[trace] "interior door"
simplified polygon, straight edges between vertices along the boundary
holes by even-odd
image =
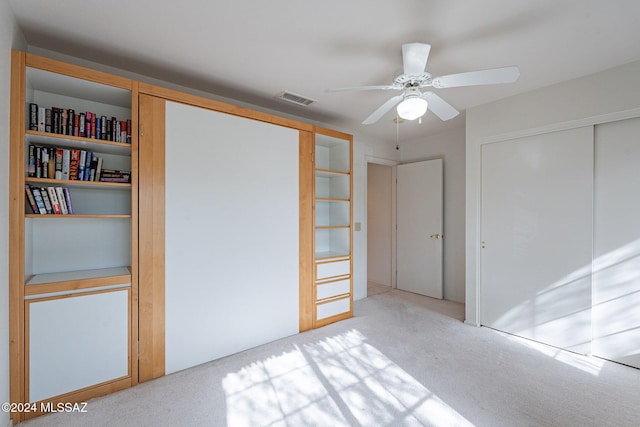
[[[591,334],[590,311],[591,303],[592,209],[593,127],[586,127],[482,145],[481,260],[480,314],[482,324],[510,333],[581,353],[588,353]]]
[[[443,298],[442,270],[443,236],[443,159],[424,161],[397,166],[397,288],[403,290],[439,299]]]
[[[640,118],[596,125],[595,138],[594,218],[593,305],[593,337],[592,354],[640,368],[640,282],[640,200],[637,196],[637,191],[640,186],[640,174],[637,169],[640,162],[640,147],[637,140],[640,133]]]

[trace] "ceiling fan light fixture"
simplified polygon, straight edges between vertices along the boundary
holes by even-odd
[[[427,112],[428,104],[426,100],[420,97],[410,97],[404,99],[397,107],[397,112],[399,116],[403,119],[408,120],[413,120],[417,119],[421,117]]]

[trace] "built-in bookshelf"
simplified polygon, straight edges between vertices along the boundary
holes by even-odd
[[[352,259],[351,255],[352,239],[352,136],[324,129],[318,129],[315,134],[315,184],[314,199],[315,213],[314,224],[315,234],[314,238],[315,254],[314,301],[314,319],[316,327],[352,316]]]
[[[12,52],[10,192],[10,230],[11,390],[11,400],[27,402],[84,399],[135,384],[136,369],[132,352],[138,334],[131,321],[138,309],[133,305],[137,292],[137,82],[21,52]],[[68,345],[56,349],[56,354],[43,354],[44,343],[52,325],[70,326],[74,323],[96,326],[90,331],[64,340]],[[76,355],[80,351],[92,356],[80,360]],[[33,414],[20,414],[15,422]],[[103,343],[108,343],[113,352],[105,348]]]

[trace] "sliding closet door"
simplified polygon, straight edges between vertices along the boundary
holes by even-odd
[[[480,301],[481,324],[500,330],[578,352],[588,352],[591,333],[590,315],[591,297],[592,213],[593,127],[588,127],[490,144],[482,146],[481,290]]]
[[[593,354],[640,368],[640,199],[638,192],[640,185],[640,147],[638,139],[640,132],[640,118],[597,125],[595,135],[594,251],[593,302]]]
[[[293,129],[183,104],[166,101],[166,108],[166,344],[166,373],[173,372],[297,333],[299,325],[299,132]]]

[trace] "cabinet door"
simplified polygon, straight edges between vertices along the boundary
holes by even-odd
[[[640,199],[636,196],[640,185],[640,147],[637,142],[640,131],[640,118],[597,125],[595,135],[594,224],[593,305],[593,354],[602,357],[640,368],[640,220]]]
[[[123,377],[129,375],[129,289],[113,291],[26,301],[28,325],[28,398],[30,402],[35,402]]]
[[[591,334],[591,294],[593,127],[588,127],[484,145],[482,148],[481,299],[481,324],[517,335],[578,352],[585,353],[589,351]]]

